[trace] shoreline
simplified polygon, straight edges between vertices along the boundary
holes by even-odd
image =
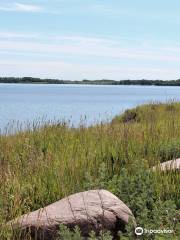
[[[6,83],[13,84],[20,84],[18,83],[25,84],[53,84],[62,85],[66,84],[83,85],[108,85],[108,86],[112,85],[116,86],[123,85],[130,86],[134,85],[143,86],[180,86],[180,79],[174,80],[148,80],[144,79],[134,80],[111,80],[107,79],[95,80],[65,80],[53,79],[45,78],[45,79],[29,77],[0,77],[0,85],[1,83],[8,84]]]

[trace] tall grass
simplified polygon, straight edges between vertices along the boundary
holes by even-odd
[[[111,123],[97,124],[95,126],[74,128],[70,127],[65,123],[58,123],[51,125],[46,123],[43,127],[39,128],[39,124],[35,124],[24,131],[20,131],[13,135],[4,134],[0,136],[0,226],[12,219],[20,215],[37,209],[60,199],[70,194],[92,188],[104,187],[113,192],[129,205],[140,222],[143,218],[140,212],[144,213],[142,208],[132,201],[133,196],[136,201],[140,195],[141,199],[140,204],[147,208],[152,219],[156,222],[154,209],[159,205],[167,204],[168,201],[174,201],[169,205],[173,205],[175,210],[180,209],[180,192],[179,183],[180,177],[179,172],[172,172],[166,173],[149,171],[153,166],[161,162],[175,158],[180,157],[180,103],[174,103],[162,104],[161,103],[141,106],[135,109],[126,111],[123,115],[115,117]],[[2,227],[0,230],[0,239],[5,239]],[[152,203],[147,201],[152,199]]]

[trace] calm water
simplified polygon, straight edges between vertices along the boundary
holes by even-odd
[[[19,84],[0,84],[0,129],[4,129],[9,122],[18,121],[22,122],[31,121],[39,119],[54,120],[58,120],[69,119],[72,123],[76,125],[86,116],[87,125],[99,121],[105,121],[109,120],[113,117],[126,109],[145,103],[156,101],[162,101],[175,100],[180,101],[180,87],[129,86],[103,86],[81,85],[35,85],[31,84],[27,85]]]

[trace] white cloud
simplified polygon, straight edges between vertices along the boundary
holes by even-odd
[[[180,53],[172,49],[164,51],[164,48],[158,47],[146,47],[140,46],[138,47],[133,45],[127,46],[121,45],[121,42],[98,38],[89,38],[73,36],[66,36],[55,39],[57,40],[53,42],[53,37],[48,39],[45,41],[30,41],[21,39],[16,41],[9,39],[5,41],[0,39],[0,52],[9,52],[13,55],[13,52],[17,53],[25,53],[50,55],[53,57],[60,54],[63,54],[67,56],[83,57],[86,58],[91,57],[95,58],[99,57],[104,58],[111,58],[124,60],[125,59],[129,59],[146,61],[150,60],[157,61],[169,61],[180,62]]]
[[[16,3],[15,1],[15,3],[3,5],[0,5],[0,11],[14,12],[18,11],[17,12],[42,12],[43,10],[43,8],[41,6],[37,5],[32,5],[28,4]]]
[[[86,78],[91,79],[102,79],[104,78],[120,80],[121,79],[139,79],[143,78],[150,79],[174,79],[178,78],[180,74],[180,70],[177,68],[175,72],[173,69],[169,69],[148,67],[134,67],[130,66],[126,67],[120,66],[105,65],[85,64],[75,63],[77,64],[62,62],[64,61],[45,61],[47,60],[39,61],[26,61],[28,62],[14,60],[6,60],[4,61],[0,60],[0,75],[17,76],[30,76],[46,78],[47,77],[52,78],[75,79],[82,79]]]
[[[37,12],[42,11],[42,7],[36,5],[32,5],[17,3],[15,3],[15,5],[16,9],[20,11],[31,12]]]
[[[37,33],[26,33],[16,32],[0,31],[0,39],[38,39],[40,35]]]
[[[90,44],[115,44],[118,42],[114,40],[101,38],[93,37],[76,36],[57,36],[59,37],[55,37],[54,39],[62,41],[66,41],[66,42],[68,41],[72,43],[87,44],[87,43]]]
[[[44,36],[39,34],[8,32],[0,32],[0,53],[6,55],[5,59],[0,61],[0,74],[4,74],[2,71],[9,73],[11,75],[29,75],[45,77],[59,77],[59,73],[64,78],[68,79],[99,78],[111,78],[115,79],[132,78],[162,78],[166,79],[171,78],[178,78],[178,73],[180,76],[180,71],[177,66],[180,61],[180,50],[179,46],[169,47],[173,44],[165,44],[162,46],[158,44],[134,44],[132,41],[126,44],[116,39],[107,39],[95,37],[73,36]],[[21,62],[17,59],[24,59]],[[65,59],[71,59],[64,62]],[[28,60],[32,58],[32,62]],[[61,62],[57,60],[61,58]]]

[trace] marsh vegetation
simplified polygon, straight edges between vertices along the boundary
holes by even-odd
[[[92,189],[103,188],[109,190],[121,199],[125,203],[129,206],[133,213],[139,226],[149,229],[174,229],[174,235],[146,235],[143,239],[165,239],[170,237],[172,239],[179,239],[180,233],[179,219],[180,199],[180,175],[178,171],[160,172],[162,171],[152,171],[152,167],[157,164],[171,159],[180,157],[180,103],[172,103],[162,104],[160,103],[141,106],[127,111],[122,115],[115,117],[110,123],[96,124],[95,126],[85,127],[82,125],[77,128],[68,127],[68,123],[62,122],[51,125],[46,123],[41,129],[35,124],[25,131],[10,135],[6,134],[0,135],[0,240],[13,239],[10,232],[6,231],[3,226],[7,222],[23,214],[40,208],[58,200],[70,194],[81,191]],[[131,225],[127,226],[127,233],[120,239],[133,239]]]

